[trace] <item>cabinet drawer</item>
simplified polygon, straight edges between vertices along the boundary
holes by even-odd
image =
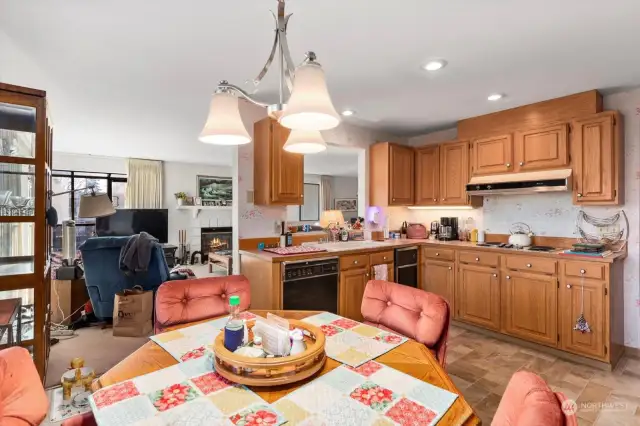
[[[454,250],[450,249],[446,249],[429,247],[423,247],[423,257],[436,260],[444,260],[453,261],[455,258],[455,254]]]
[[[356,268],[360,268],[368,266],[369,256],[370,255],[364,254],[360,255],[356,255],[344,256],[340,257],[340,269],[344,270]]]
[[[557,268],[557,261],[550,259],[536,257],[516,256],[506,256],[506,267],[509,269],[519,270],[549,274],[556,274]]]
[[[565,263],[565,276],[580,277],[595,279],[605,279],[605,265],[592,262],[578,262],[570,261]]]
[[[385,264],[389,263],[393,263],[394,259],[394,253],[392,250],[388,251],[378,253],[374,253],[370,255],[370,264],[373,265]]]
[[[459,261],[462,263],[496,267],[499,265],[499,261],[500,255],[496,253],[478,252],[463,252],[465,251],[459,253]]]

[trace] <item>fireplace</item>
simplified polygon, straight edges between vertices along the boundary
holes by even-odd
[[[226,251],[230,254],[232,249],[232,227],[209,227],[207,228],[201,228],[201,246],[202,258],[206,259],[209,252],[211,251],[215,252]]]

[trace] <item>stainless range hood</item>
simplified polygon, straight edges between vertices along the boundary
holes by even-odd
[[[529,194],[538,192],[571,191],[571,181],[572,169],[562,169],[560,170],[553,170],[536,172],[514,173],[510,174],[496,175],[473,177],[466,186],[467,195],[520,194]]]

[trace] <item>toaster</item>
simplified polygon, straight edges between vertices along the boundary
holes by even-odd
[[[407,239],[428,239],[428,234],[427,230],[425,226],[421,224],[416,223],[414,224],[409,224],[407,228]]]

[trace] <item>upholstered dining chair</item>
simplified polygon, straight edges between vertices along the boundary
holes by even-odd
[[[445,362],[447,341],[450,319],[450,311],[448,303],[441,296],[415,288],[386,281],[372,280],[367,283],[362,301],[361,310],[365,323],[409,337],[423,344],[429,348],[444,368]]]
[[[250,283],[243,275],[233,275],[231,276],[201,278],[192,280],[170,281],[166,282],[160,286],[156,294],[155,317],[155,334],[161,333],[170,326],[197,321],[224,315],[228,312],[228,298],[233,295],[239,295],[241,310],[246,309],[250,306]]]
[[[492,422],[491,426],[535,426],[539,425],[552,426],[578,426],[576,414],[576,407],[575,402],[569,400],[561,393],[554,393],[542,378],[531,372],[519,371],[512,376],[503,395]]]

